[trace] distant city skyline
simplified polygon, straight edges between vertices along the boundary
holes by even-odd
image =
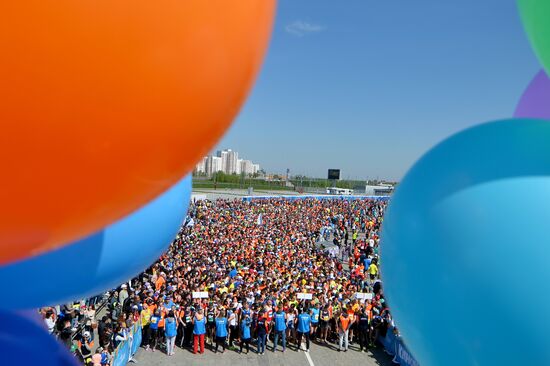
[[[264,166],[260,167],[260,164],[257,164],[257,171],[263,170],[266,174],[273,175],[286,176],[288,169],[291,177],[302,176],[313,178],[326,179],[327,177],[328,170],[335,167],[327,167],[321,174],[317,175],[303,173],[309,170],[308,166],[302,168],[295,171],[289,168],[275,170],[270,169]],[[196,165],[195,172],[199,166],[200,167],[202,162],[210,156],[222,158],[223,151],[232,151],[237,153],[237,156],[240,156],[240,149],[234,148],[230,148],[226,146],[220,146],[213,150]],[[389,181],[384,177],[378,176],[358,177],[352,176],[348,173],[341,170],[341,180],[370,180]],[[214,164],[220,164],[220,171],[225,171],[221,161]],[[252,160],[248,160],[246,161],[252,162]]]
[[[461,1],[405,0],[384,1],[352,0],[341,2],[317,0],[280,0],[272,39],[266,60],[252,92],[236,121],[217,147],[231,147],[243,155],[260,161],[266,171],[284,173],[288,167],[292,173],[324,178],[327,168],[341,168],[343,178],[359,179],[374,178],[399,180],[418,158],[441,140],[463,129],[483,122],[511,117],[522,92],[540,68],[521,25],[515,0],[465,0]]]
[[[204,174],[211,177],[215,173],[222,172],[228,174],[239,174],[252,175],[257,174],[260,170],[260,165],[249,160],[245,159],[240,159],[237,151],[230,149],[226,149],[222,150],[219,150],[206,156],[197,163],[193,173]]]

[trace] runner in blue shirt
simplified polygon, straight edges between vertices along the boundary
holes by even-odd
[[[302,336],[304,336],[306,340],[306,348],[305,352],[309,352],[310,342],[310,333],[311,329],[310,327],[311,321],[311,317],[305,309],[301,308],[299,310],[299,314],[297,318],[297,345],[299,350],[301,344]]]
[[[218,316],[215,320],[216,326],[216,344],[214,352],[217,353],[219,344],[223,345],[222,346],[222,353],[224,353],[226,348],[226,340],[228,333],[228,321],[225,316],[226,314],[224,310],[221,310]]]
[[[150,317],[150,343],[151,349],[154,353],[157,346],[158,334],[159,323],[161,319],[160,313],[158,309],[157,309],[154,314]]]
[[[316,334],[317,329],[320,317],[320,312],[319,303],[316,303],[314,307],[310,309],[311,317],[311,336],[312,340],[315,340]]]
[[[274,325],[274,339],[273,352],[275,352],[278,344],[278,339],[281,335],[282,341],[283,353],[286,349],[286,313],[282,311],[282,308],[278,308],[276,313],[275,313],[273,321]]]

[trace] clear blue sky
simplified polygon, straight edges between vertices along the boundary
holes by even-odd
[[[510,117],[521,94],[539,67],[522,28],[514,0],[280,0],[272,40],[262,71],[250,96],[233,126],[217,147],[237,150],[244,157],[259,163],[269,172],[283,172],[290,167],[291,173],[325,177],[327,168],[341,168],[343,178],[379,178],[400,179],[414,162],[433,145],[455,132],[481,122]]]

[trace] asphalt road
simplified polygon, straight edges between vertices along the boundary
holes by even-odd
[[[385,354],[381,346],[364,353],[358,352],[358,345],[353,344],[347,352],[337,352],[337,345],[331,344],[327,346],[311,343],[310,352],[306,354],[303,350],[296,351],[294,346],[283,353],[280,345],[276,352],[272,352],[272,342],[268,342],[268,348],[264,355],[258,355],[253,350],[248,354],[240,354],[235,351],[226,350],[225,354],[215,353],[207,346],[204,354],[195,355],[189,350],[176,347],[175,356],[168,356],[162,351],[150,352],[141,348],[134,357],[138,364],[150,366],[184,365],[211,366],[233,366],[237,365],[258,366],[285,366],[289,365],[306,366],[333,366],[346,365],[369,366],[387,366],[394,365],[389,355]]]

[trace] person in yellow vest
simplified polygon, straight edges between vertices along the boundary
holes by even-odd
[[[149,350],[150,346],[149,345],[150,331],[149,326],[150,328],[150,319],[152,314],[147,304],[143,303],[143,308],[140,314],[140,318],[142,327],[142,346],[147,350]]]
[[[373,280],[375,280],[378,274],[378,268],[374,260],[369,266],[367,271],[368,271],[370,279]]]

